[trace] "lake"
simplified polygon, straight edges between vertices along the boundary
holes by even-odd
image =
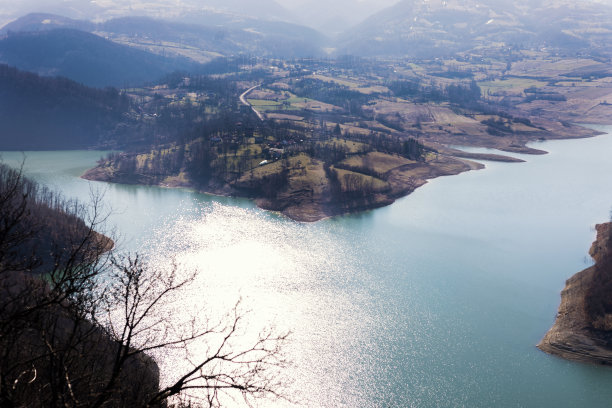
[[[594,225],[609,220],[612,206],[612,134],[589,139],[541,142],[531,146],[551,152],[543,156],[513,155],[528,160],[524,163],[485,162],[487,169],[437,179],[390,206],[360,214],[334,218],[306,225],[257,209],[250,200],[209,196],[185,190],[86,182],[78,177],[103,154],[91,151],[27,152],[25,173],[72,198],[86,201],[92,190],[103,190],[105,203],[113,210],[108,225],[118,233],[120,251],[140,251],[160,265],[173,260],[198,274],[190,293],[177,301],[176,309],[221,316],[241,297],[250,329],[255,332],[267,325],[293,332],[286,351],[294,365],[285,373],[293,380],[288,393],[300,406],[315,407],[609,407],[612,400],[612,368],[575,364],[542,353],[535,346],[553,323],[565,280],[591,263],[587,252],[595,236]],[[9,163],[21,161],[22,153],[4,152],[2,158]],[[162,372],[171,372],[175,364],[160,356]],[[599,127],[611,134],[612,127]],[[273,402],[269,406],[290,405]]]

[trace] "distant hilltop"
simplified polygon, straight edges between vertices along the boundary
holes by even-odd
[[[419,0],[385,1],[376,6],[355,0],[334,0],[333,4],[318,7],[307,1],[305,7],[288,10],[272,0],[253,2],[241,0],[208,1],[207,6],[187,1],[171,7],[161,1],[154,1],[144,7],[127,10],[116,4],[97,10],[83,10],[84,5],[76,4],[70,9],[56,8],[55,13],[79,18],[73,19],[51,14],[11,14],[17,19],[0,29],[0,37],[8,32],[38,31],[59,28],[72,28],[96,34],[108,39],[155,53],[192,58],[204,63],[217,56],[230,56],[242,53],[275,58],[294,58],[332,56],[442,58],[473,50],[510,54],[512,50],[527,49],[557,53],[561,55],[588,55],[607,58],[612,54],[612,6],[596,1],[571,2],[566,0],[510,1],[488,0]]]

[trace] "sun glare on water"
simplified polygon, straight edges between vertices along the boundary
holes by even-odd
[[[334,238],[333,228],[299,224],[255,210],[226,206],[215,203],[192,211],[160,228],[147,246],[152,264],[158,267],[169,267],[174,263],[185,276],[195,272],[194,282],[168,305],[167,309],[173,321],[187,326],[191,315],[220,322],[239,300],[240,310],[246,313],[244,326],[236,347],[248,345],[262,329],[271,328],[277,333],[291,332],[285,351],[291,367],[280,374],[290,388],[284,392],[299,405],[326,405],[341,397],[340,405],[346,404],[348,396],[342,393],[343,385],[357,368],[347,369],[358,361],[345,350],[364,336],[361,332],[372,318],[367,311],[357,305],[360,291],[347,290],[346,283],[351,280],[358,263],[347,244]],[[173,373],[181,371],[181,354],[156,356],[161,363],[162,381],[171,379]],[[203,343],[190,350],[191,357],[206,351],[207,344]],[[272,401],[273,407],[286,402]],[[316,390],[326,389],[324,394]]]

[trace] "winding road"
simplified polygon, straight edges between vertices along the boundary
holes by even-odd
[[[263,120],[264,122],[264,118],[262,114],[258,111],[247,101],[246,96],[255,89],[260,87],[262,85],[257,85],[255,86],[250,88],[240,95],[240,99],[241,103],[247,106],[249,106],[262,122]]]

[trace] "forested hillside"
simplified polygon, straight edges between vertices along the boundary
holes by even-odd
[[[364,56],[383,56],[444,57],[476,48],[490,49],[493,54],[501,49],[523,48],[547,48],[563,54],[580,55],[589,50],[592,55],[610,54],[610,18],[612,10],[607,3],[589,1],[571,2],[566,0],[546,1],[519,1],[463,0],[429,1],[402,0],[353,27],[340,35],[336,45],[340,52]]]
[[[222,394],[235,394],[251,403],[252,399],[276,394],[277,383],[267,380],[276,377],[282,364],[280,347],[287,337],[269,331],[261,332],[253,344],[237,347],[233,337],[239,337],[241,313],[237,305],[224,321],[210,324],[205,317],[189,319],[191,326],[187,328],[166,317],[166,303],[194,278],[178,274],[176,269],[154,267],[138,256],[126,257],[112,251],[113,241],[96,231],[104,228],[108,216],[98,195],[85,205],[67,200],[23,176],[21,170],[11,169],[0,162],[0,407],[168,407],[171,397],[198,389],[203,400],[210,401]],[[165,373],[166,385],[160,387],[160,369],[151,355],[154,351],[163,356],[168,350],[189,352],[189,360],[178,373]],[[222,345],[208,348],[193,348],[192,343],[216,344],[220,337]]]
[[[75,149],[108,144],[121,132],[117,124],[126,121],[125,115],[130,107],[130,100],[113,88],[101,90],[86,87],[68,79],[41,77],[35,74],[21,71],[6,65],[0,65],[0,149],[13,150]]]
[[[73,29],[56,29],[47,31],[12,33],[0,40],[0,62],[25,70],[48,76],[63,76],[88,86],[99,87],[113,86],[120,87],[139,85],[156,80],[176,70],[194,70],[200,65],[184,58],[168,58],[112,42],[96,35]]]
[[[130,386],[115,386],[112,377],[113,356],[120,346],[98,325],[93,322],[92,306],[95,301],[94,283],[97,272],[101,270],[102,255],[112,248],[112,241],[94,231],[103,217],[93,216],[87,225],[82,217],[87,216],[86,208],[74,202],[67,201],[23,176],[20,172],[0,163],[0,404],[4,407],[29,406],[93,406],[96,401],[104,402],[104,406],[119,406],[120,401],[131,406],[143,405],[143,401],[157,391],[159,378],[156,365],[150,358],[130,359],[119,378]]]

